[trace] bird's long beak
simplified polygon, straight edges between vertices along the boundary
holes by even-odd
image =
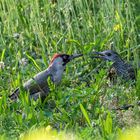
[[[93,54],[95,55],[91,57],[93,58],[101,58],[106,55],[102,52],[94,52],[91,54]]]
[[[83,54],[74,54],[69,57],[70,60],[83,56]]]

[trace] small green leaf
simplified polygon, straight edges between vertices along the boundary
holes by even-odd
[[[1,61],[3,61],[5,53],[5,50],[7,49],[3,49],[1,57]]]
[[[91,125],[89,117],[86,110],[85,109],[82,104],[80,104],[80,108],[86,120],[90,127],[91,127]]]

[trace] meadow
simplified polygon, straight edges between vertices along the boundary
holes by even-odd
[[[124,130],[135,127],[140,125],[140,109],[137,105],[133,108],[124,111],[118,110],[113,110],[113,108],[127,104],[135,104],[140,98],[140,72],[138,71],[136,86],[130,86],[129,83],[117,84],[113,86],[109,86],[106,77],[107,70],[110,64],[97,59],[91,59],[93,50],[100,51],[110,49],[110,44],[113,42],[116,51],[127,61],[133,61],[133,65],[137,68],[140,61],[140,14],[140,4],[139,0],[97,0],[99,1],[91,0],[1,0],[0,3],[0,135],[0,139],[19,139],[23,135],[30,132],[35,129],[51,126],[54,131],[61,132],[71,133],[77,137],[74,139],[93,140],[115,140]],[[56,87],[50,82],[51,92],[43,103],[39,100],[29,100],[27,94],[23,92],[21,87],[21,96],[17,102],[13,102],[9,101],[8,97],[15,88],[22,85],[23,82],[32,77],[38,72],[47,68],[54,53],[68,53],[66,54],[81,53],[85,55],[73,61],[68,64],[60,85]],[[67,139],[73,139],[69,135]]]

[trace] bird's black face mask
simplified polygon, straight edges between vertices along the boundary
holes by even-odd
[[[63,55],[61,56],[63,60],[63,66],[65,66],[70,60],[70,55],[65,54],[61,54]]]
[[[64,66],[69,62],[72,60],[81,56],[84,56],[81,54],[74,54],[72,55],[62,54],[62,56],[61,56],[63,60],[63,66]]]

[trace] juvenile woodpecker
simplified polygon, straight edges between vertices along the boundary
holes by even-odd
[[[104,60],[112,61],[113,63],[110,68],[108,74],[108,78],[110,78],[110,80],[114,80],[114,77],[118,76],[122,78],[127,81],[128,80],[135,80],[136,78],[135,71],[132,65],[124,61],[118,53],[112,50],[104,50],[106,51],[98,52],[94,52],[94,54],[97,54],[93,57],[96,58],[100,58]]]
[[[136,79],[136,74],[134,69],[132,65],[123,60],[120,55],[116,52],[112,50],[104,50],[106,51],[98,52],[94,52],[95,55],[94,58],[100,58],[104,60],[112,61],[113,63],[109,69],[109,70],[107,77],[111,80],[110,81],[114,83],[114,81],[118,76],[122,78],[126,81],[130,81],[128,80],[135,81]],[[114,108],[116,110],[126,110],[130,108],[131,106],[132,108],[136,105],[128,104],[126,104],[120,107]],[[139,107],[140,105],[140,100],[136,103]]]
[[[75,54],[71,55],[65,54],[55,54],[51,60],[50,63],[49,67],[43,71],[40,72],[23,84],[23,89],[25,89],[25,91],[29,92],[31,99],[32,97],[35,101],[36,100],[40,97],[42,99],[46,98],[46,97],[49,93],[50,89],[47,81],[49,76],[51,80],[56,86],[60,81],[61,81],[63,73],[65,69],[67,63],[74,59],[79,57],[83,55],[81,54]],[[20,92],[19,88],[18,88],[8,97],[12,100],[16,101],[19,96]]]

